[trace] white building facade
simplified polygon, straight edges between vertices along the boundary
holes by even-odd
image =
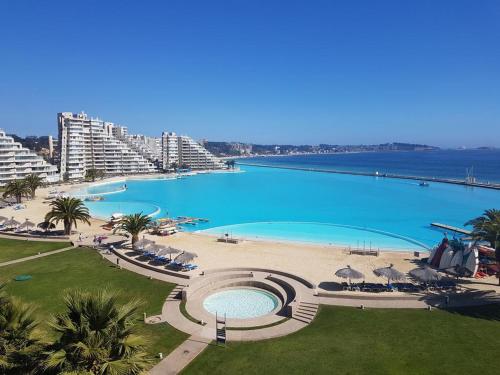
[[[84,113],[74,114],[70,112],[63,112],[58,114],[58,128],[59,136],[58,145],[60,174],[65,179],[71,180],[84,178],[87,170],[92,169],[101,170],[107,175],[120,175],[144,173],[151,173],[156,171],[154,165],[144,156],[133,148],[121,137],[127,135],[127,129],[123,127],[91,117]]]
[[[15,142],[13,138],[9,136],[0,128],[0,186],[4,186],[11,181],[24,178],[29,175],[33,174],[43,178],[45,182],[53,183],[59,181],[59,175],[56,166],[50,164],[34,152],[22,146],[20,142]]]
[[[163,169],[167,170],[173,168],[173,166],[186,167],[196,170],[215,169],[220,169],[225,167],[225,164],[218,158],[213,155],[200,144],[187,136],[179,136],[171,132],[164,132],[162,135],[162,161]]]

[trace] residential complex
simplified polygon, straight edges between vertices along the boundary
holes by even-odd
[[[0,186],[3,186],[12,180],[21,179],[31,174],[38,175],[48,182],[55,182],[59,180],[59,175],[56,167],[48,163],[34,152],[22,146],[20,142],[15,142],[13,138],[7,135],[4,131],[0,129]]]
[[[118,175],[155,172],[156,168],[148,159],[139,152],[135,150],[126,142],[117,136],[121,132],[126,133],[126,129],[112,123],[103,121],[97,118],[93,118],[84,113],[75,114],[68,112],[58,113],[59,149],[59,165],[62,178],[71,180],[84,178],[87,170],[91,169],[102,170],[107,175]]]
[[[224,167],[224,163],[210,153],[201,145],[189,137],[164,132],[161,138],[129,134],[127,128],[113,123],[90,117],[84,113],[75,114],[68,112],[58,113],[58,127],[59,135],[57,152],[61,177],[68,180],[84,178],[87,170],[91,169],[102,170],[107,175],[117,175],[158,172],[170,169],[174,166],[182,166],[197,170],[202,169],[216,169]]]
[[[178,136],[174,133],[164,132],[162,135],[162,159],[163,169],[167,170],[173,168],[174,166],[187,167],[193,169],[217,169],[224,168],[224,163],[208,151],[201,145],[188,136]]]

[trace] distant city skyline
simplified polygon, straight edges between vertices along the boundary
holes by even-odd
[[[2,36],[2,58],[0,62],[0,129],[20,135],[57,135],[57,113],[66,111],[87,113],[128,127],[134,133],[158,136],[165,130],[189,135],[196,139],[264,144],[376,144],[390,142],[417,143],[443,147],[500,146],[500,1],[424,1],[409,3],[399,1],[313,2],[254,1],[250,2],[228,1],[113,2],[3,1],[0,5],[0,32]]]

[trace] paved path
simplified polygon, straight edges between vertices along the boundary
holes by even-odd
[[[149,371],[149,375],[170,375],[177,374],[181,371],[210,344],[210,340],[195,336],[191,336],[173,351],[164,359]]]
[[[0,263],[0,267],[23,262],[35,259],[40,258],[67,251],[75,248],[76,247],[71,246],[69,247],[68,247],[39,254],[22,258]]]

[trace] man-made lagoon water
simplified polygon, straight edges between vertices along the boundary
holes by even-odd
[[[243,167],[241,173],[223,173],[203,174],[176,179],[128,180],[126,191],[105,195],[104,202],[85,202],[93,215],[107,220],[113,212],[153,214],[155,218],[185,216],[210,219],[208,223],[183,227],[187,231],[202,231],[209,234],[220,235],[228,233],[236,237],[241,237],[359,246],[389,249],[421,249],[435,245],[442,237],[442,232],[430,227],[430,222],[439,222],[460,227],[468,220],[479,215],[486,209],[500,206],[500,191],[438,183],[432,183],[427,187],[420,187],[417,181],[357,176],[257,167]],[[124,182],[89,187],[84,193],[93,194],[119,190]]]

